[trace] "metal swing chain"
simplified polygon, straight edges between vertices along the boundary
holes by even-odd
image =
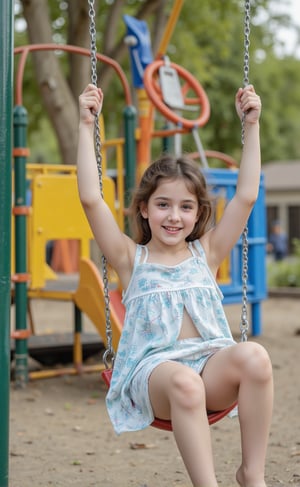
[[[107,262],[106,257],[102,254],[102,273],[104,294],[105,310],[106,334],[107,346],[103,356],[103,361],[106,368],[110,368],[110,364],[113,366],[115,355],[112,344],[112,332],[110,314],[109,282],[108,277]],[[93,85],[97,86],[97,60],[96,37],[95,15],[94,0],[88,0],[90,25],[89,29],[90,37],[90,48],[91,70],[91,81]],[[98,173],[100,190],[101,195],[103,199],[103,180],[102,163],[101,140],[100,131],[99,114],[95,114],[95,128],[94,132],[95,146],[95,153]]]
[[[241,340],[243,342],[247,341],[247,335],[249,327],[247,303],[248,303],[247,292],[248,270],[248,228],[246,224],[242,234],[242,305],[240,326]],[[244,86],[249,85],[249,60],[250,32],[250,0],[245,0],[244,27],[244,77],[243,82]],[[241,137],[242,145],[244,145],[245,127],[245,115],[242,116],[242,130]]]

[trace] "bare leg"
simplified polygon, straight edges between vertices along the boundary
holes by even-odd
[[[269,357],[263,347],[253,342],[239,344],[216,353],[207,363],[202,375],[206,390],[207,408],[212,409],[225,408],[238,390],[239,417],[241,430],[242,461],[236,477],[240,487],[265,487],[264,475],[265,461],[272,413],[273,397],[273,389],[272,368]]]
[[[176,442],[194,487],[217,487],[217,482],[215,477],[212,452],[210,432],[207,417],[204,385],[201,377],[188,367],[174,362],[166,362],[155,368],[149,380],[149,389],[150,397],[155,416],[164,419],[171,419]]]

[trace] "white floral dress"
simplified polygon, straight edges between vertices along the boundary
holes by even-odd
[[[191,257],[174,266],[169,266],[147,262],[148,250],[145,246],[137,245],[134,267],[129,285],[123,297],[123,302],[126,308],[126,314],[114,366],[111,383],[106,400],[107,407],[114,429],[118,433],[143,429],[151,424],[154,418],[148,391],[148,381],[151,373],[157,365],[170,360],[180,361],[200,373],[209,357],[219,349],[235,344],[221,302],[223,296],[207,264],[206,257],[200,241],[189,242]],[[184,309],[190,316],[200,336],[196,338],[177,340],[181,329]],[[141,259],[144,251],[145,258]]]

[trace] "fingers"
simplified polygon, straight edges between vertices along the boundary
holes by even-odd
[[[256,93],[253,85],[248,85],[243,88],[239,88],[239,89],[236,95],[236,103],[239,114],[244,114],[247,121],[254,122],[258,120],[260,115],[261,109],[261,102],[260,98]]]
[[[247,110],[246,106],[248,103],[248,105],[252,103],[256,104],[260,106],[261,102],[260,103],[260,98],[256,93],[253,86],[249,85],[243,88],[240,89],[240,99],[241,107],[243,111]]]
[[[98,115],[101,111],[103,99],[103,93],[101,89],[92,84],[88,84],[82,93],[79,98],[79,105],[82,110],[88,110],[95,115]]]
[[[261,104],[260,97],[256,94],[254,89],[252,85],[249,85],[244,88],[241,93],[240,98],[240,105],[242,112],[246,112],[252,108],[259,109],[261,108]]]

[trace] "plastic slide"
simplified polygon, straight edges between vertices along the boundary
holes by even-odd
[[[89,258],[81,258],[79,266],[79,283],[78,288],[74,294],[73,300],[80,310],[86,314],[95,326],[102,339],[105,346],[107,346],[106,331],[106,326],[105,307],[103,281],[95,264]],[[125,309],[121,301],[121,294],[119,290],[110,291],[110,316],[112,332],[112,345],[114,350],[117,349],[121,333],[125,313]]]

